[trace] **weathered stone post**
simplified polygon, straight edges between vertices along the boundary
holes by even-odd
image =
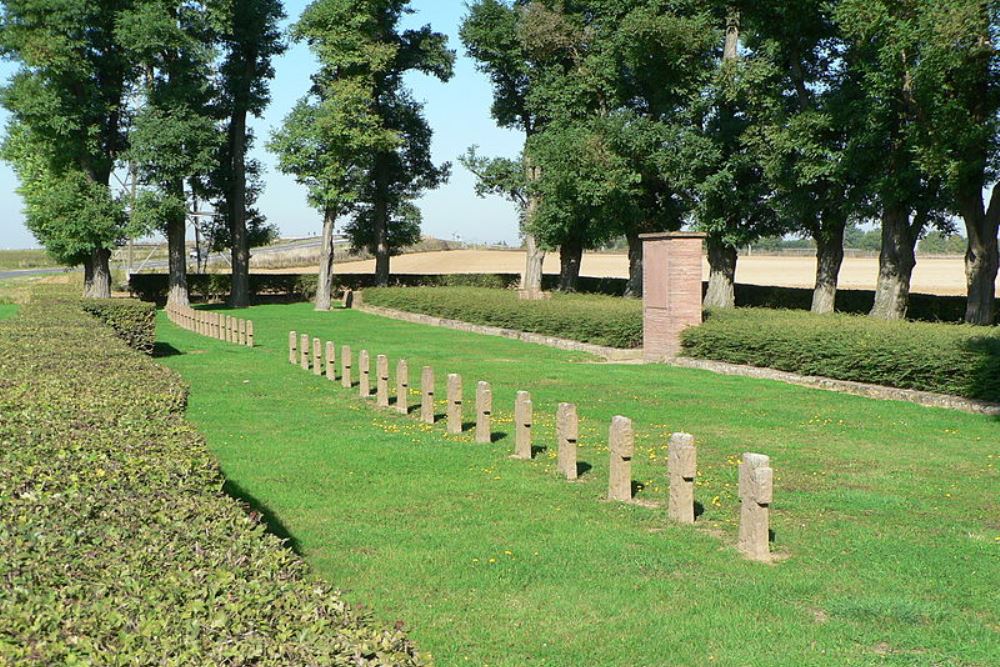
[[[336,351],[334,342],[328,341],[326,343],[326,377],[331,382],[336,380]]]
[[[644,358],[648,361],[659,361],[676,356],[680,349],[680,334],[685,328],[702,324],[702,250],[705,234],[690,232],[642,234],[643,248],[644,348]]]
[[[367,350],[362,350],[359,354],[359,393],[361,397],[369,398],[371,394],[370,377],[370,357]]]
[[[222,325],[222,318],[221,314],[215,313],[213,320],[213,337],[219,340],[223,340]],[[295,363],[294,359],[291,363]]]
[[[477,385],[476,400],[476,412],[477,414],[476,423],[475,442],[483,444],[487,444],[492,442],[492,406],[493,400],[491,387],[489,383],[481,380]]]
[[[463,426],[462,422],[463,416],[462,381],[461,376],[457,374],[449,374],[447,378],[447,431],[451,434],[461,434]]]
[[[557,468],[568,480],[572,481],[578,478],[577,462],[578,424],[577,408],[574,404],[566,403],[559,403],[556,420],[558,446],[557,463]]]
[[[309,370],[310,366],[310,337],[306,334],[300,334],[300,365],[303,370]]]
[[[696,474],[696,450],[694,436],[684,433],[673,433],[670,438],[668,456],[669,491],[668,512],[668,518],[679,523],[691,524],[695,522],[694,501],[694,485]]]
[[[230,322],[231,327],[230,332],[230,343],[238,343],[239,337],[238,325],[237,318],[230,317]]]
[[[376,369],[377,373],[376,384],[377,406],[381,408],[389,408],[389,363],[386,355],[378,355],[377,360]]]
[[[609,434],[610,463],[609,486],[608,500],[628,501],[632,500],[632,492],[631,461],[634,454],[634,437],[632,421],[624,416],[614,416],[612,422]]]
[[[239,344],[243,346],[247,346],[247,337],[248,333],[247,322],[245,319],[239,319]]]
[[[520,391],[516,394],[514,415],[515,425],[515,445],[514,458],[528,460],[532,459],[532,436],[533,406],[530,393],[525,391]]]
[[[313,358],[312,367],[314,375],[319,376],[323,374],[323,350],[322,341],[318,338],[313,338]]]
[[[435,407],[434,403],[435,393],[435,382],[433,368],[426,366],[422,368],[421,379],[421,421],[432,426],[435,422]]]
[[[397,363],[396,376],[396,397],[395,410],[399,413],[405,415],[409,414],[409,379],[408,364],[406,360],[401,360]]]
[[[773,473],[768,456],[754,453],[744,453],[739,475],[739,493],[741,501],[741,510],[738,543],[739,550],[749,559],[760,561],[770,561],[769,536],[769,508],[773,495]]]
[[[254,346],[254,326],[253,321],[248,320],[246,326],[246,345],[251,348],[255,347]]]
[[[350,346],[344,345],[341,350],[341,383],[344,388],[351,388],[353,383],[352,372],[352,351]]]

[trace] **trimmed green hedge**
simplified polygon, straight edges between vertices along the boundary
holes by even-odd
[[[224,479],[201,437],[182,417],[187,395],[179,377],[121,343],[110,329],[98,326],[80,309],[80,301],[61,288],[40,287],[15,318],[0,322],[0,664],[234,666],[423,665],[402,631],[376,627],[346,604],[328,585],[312,577],[301,560],[265,529],[256,515],[221,491]]]
[[[638,300],[596,295],[554,294],[551,299],[539,301],[521,301],[516,291],[469,287],[436,288],[417,287],[365,289],[364,294],[365,304],[391,308],[478,324],[501,327],[553,336],[588,343],[619,348],[635,348],[642,346],[642,303]]]
[[[786,310],[738,309],[733,311],[713,311],[702,326],[689,329],[683,333],[684,351],[689,356],[845,380],[942,393],[995,402],[1000,401],[1000,331],[962,325],[880,321],[852,315],[817,315]]]
[[[85,299],[82,303],[83,310],[111,328],[129,347],[147,354],[152,354],[156,337],[156,307],[152,304],[133,300],[115,299],[98,300],[94,299]]]

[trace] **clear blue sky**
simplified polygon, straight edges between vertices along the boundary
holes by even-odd
[[[449,35],[451,48],[458,50],[458,59],[454,78],[447,85],[421,75],[410,75],[408,82],[418,98],[426,103],[426,116],[434,132],[433,153],[436,161],[452,161],[453,173],[450,183],[427,195],[419,202],[424,218],[423,230],[426,235],[447,239],[457,234],[465,241],[517,243],[517,216],[512,204],[497,198],[479,199],[474,194],[472,177],[455,161],[470,145],[478,144],[484,154],[514,156],[521,148],[522,137],[515,132],[498,129],[490,116],[491,91],[487,78],[475,70],[474,63],[464,55],[457,34],[461,19],[467,10],[462,0],[412,0],[414,14],[404,19],[407,27],[429,23],[437,30]],[[260,207],[271,222],[277,224],[284,235],[299,236],[319,232],[321,217],[305,203],[305,190],[273,168],[273,158],[263,148],[271,129],[278,125],[296,101],[307,89],[314,62],[305,46],[294,45],[276,64],[276,77],[272,84],[272,103],[264,118],[252,123],[258,138],[255,154],[266,166],[266,189],[260,201]],[[15,190],[18,183],[7,165],[0,163],[0,248],[24,248],[38,246],[35,240],[22,224],[22,204]],[[309,0],[284,0],[289,22],[295,20]],[[0,78],[6,80],[15,68],[9,63],[0,63]],[[0,124],[6,124],[7,115],[0,109]]]

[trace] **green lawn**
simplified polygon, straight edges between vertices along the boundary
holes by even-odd
[[[249,499],[322,575],[385,621],[404,621],[415,641],[441,665],[995,665],[1000,651],[1000,451],[997,420],[663,366],[607,365],[588,357],[519,342],[403,323],[349,311],[314,313],[308,304],[252,308],[259,348],[250,350],[201,338],[159,320],[160,359],[191,383],[189,416],[221,460],[231,492]],[[478,379],[492,381],[500,440],[486,445],[375,408],[343,388],[287,364],[287,331],[291,328],[378,354],[408,358],[415,387],[424,363],[438,370],[438,398],[443,398],[445,373],[462,372],[469,406]],[[749,450],[770,454],[775,471],[774,550],[788,558],[772,566],[746,562],[735,552],[737,456]],[[677,429],[696,434],[699,445],[698,500],[705,510],[695,528],[670,525],[664,520],[666,437]],[[634,478],[643,485],[637,499],[660,507],[606,503],[607,425],[614,413],[635,419],[637,442]],[[576,484],[565,483],[554,473],[553,418],[558,401],[576,401],[581,415],[581,461],[593,467]],[[537,445],[548,446],[532,463],[512,460],[511,412],[517,388],[534,393]]]
[[[7,319],[5,318],[12,317],[16,312],[18,307],[16,305],[6,304],[0,303],[0,320]]]

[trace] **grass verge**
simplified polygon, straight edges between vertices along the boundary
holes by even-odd
[[[372,602],[382,622],[404,621],[418,644],[444,666],[603,665],[990,665],[1000,650],[1000,611],[995,604],[1000,565],[998,422],[989,418],[669,367],[598,364],[588,356],[502,339],[405,323],[349,311],[314,313],[308,304],[252,308],[259,347],[252,351],[233,348],[159,322],[161,362],[180,372],[191,387],[188,413],[222,463],[230,492],[251,502],[312,566],[356,601]],[[414,381],[424,363],[436,367],[440,397],[446,372],[463,373],[467,406],[479,378],[493,382],[498,440],[492,445],[474,445],[468,432],[460,437],[366,405],[353,392],[287,364],[287,331],[291,329],[409,361]],[[771,454],[775,470],[774,549],[788,559],[770,566],[745,562],[735,554],[737,457],[746,450]],[[694,529],[665,523],[665,438],[677,429],[695,433],[699,443],[699,525]],[[637,440],[634,475],[641,504],[606,503],[607,424],[614,413],[635,419]],[[581,481],[569,485],[555,475],[553,419],[558,401],[576,401],[581,415]],[[531,463],[510,460],[513,395],[518,388],[533,391],[539,456]]]

